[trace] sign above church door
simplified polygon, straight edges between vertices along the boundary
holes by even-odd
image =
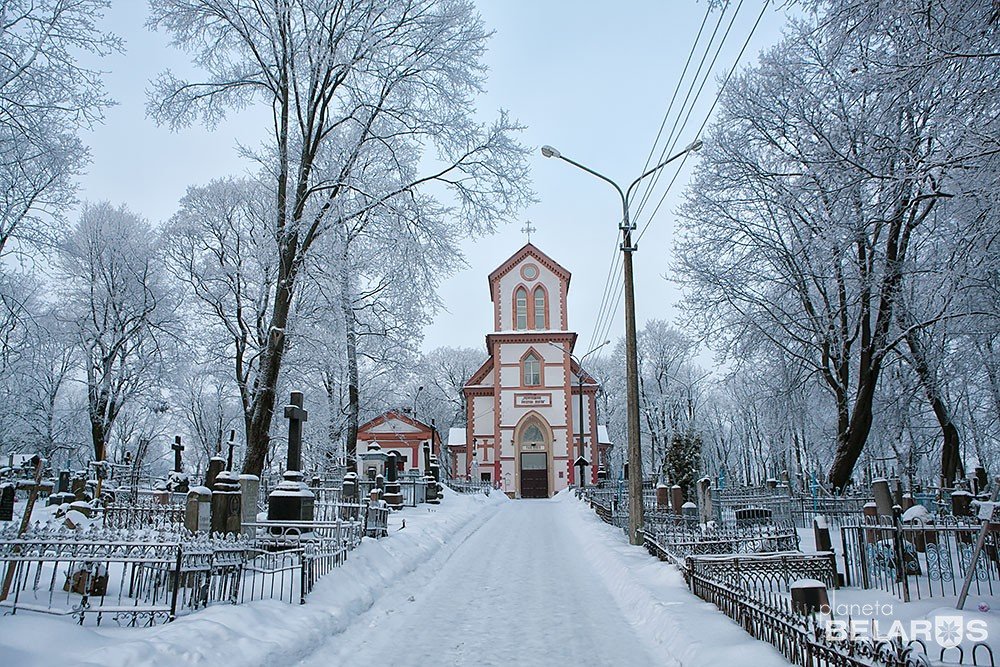
[[[514,402],[516,407],[551,407],[552,403],[552,397],[551,393],[516,393],[514,397]]]

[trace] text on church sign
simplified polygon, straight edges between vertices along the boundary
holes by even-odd
[[[552,403],[552,397],[551,393],[516,393],[514,397],[514,403],[516,407],[551,407]]]

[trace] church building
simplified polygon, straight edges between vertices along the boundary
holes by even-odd
[[[571,357],[578,335],[568,330],[567,299],[571,273],[529,242],[490,274],[488,278],[495,330],[485,336],[489,357],[467,382],[463,390],[466,401],[467,421],[464,437],[449,438],[449,450],[456,475],[494,483],[513,498],[545,498],[575,483],[579,468],[573,466],[580,455],[580,425],[582,420],[587,483],[596,483],[598,467],[605,463],[610,444],[596,420],[596,396],[599,386]]]

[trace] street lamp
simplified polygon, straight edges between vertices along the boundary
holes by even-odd
[[[565,348],[548,341],[548,344],[558,349],[577,362],[580,371],[578,374],[578,391],[580,407],[579,415],[579,455],[574,464],[578,469],[578,485],[581,489],[585,486],[584,479],[584,469],[589,463],[586,459],[584,443],[584,406],[583,383],[583,360],[612,341],[606,340],[578,358],[568,351],[568,344]]]
[[[624,190],[613,180],[588,167],[562,155],[557,149],[546,145],[541,148],[542,155],[548,158],[558,158],[608,183],[614,187],[620,198],[622,206],[622,219],[619,227],[623,234],[622,242],[625,304],[627,383],[628,466],[631,473],[629,477],[629,514],[628,535],[630,543],[634,545],[643,544],[639,533],[643,524],[642,469],[639,431],[640,427],[638,395],[637,349],[632,254],[637,248],[633,246],[631,233],[635,226],[630,222],[628,204],[634,188],[645,178],[655,173],[677,158],[701,148],[703,142],[696,140],[679,152],[644,172]]]

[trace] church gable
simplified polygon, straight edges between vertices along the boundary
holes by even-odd
[[[567,270],[529,242],[489,275],[491,298],[494,304],[495,331],[567,331],[566,310],[566,297],[571,275]]]

